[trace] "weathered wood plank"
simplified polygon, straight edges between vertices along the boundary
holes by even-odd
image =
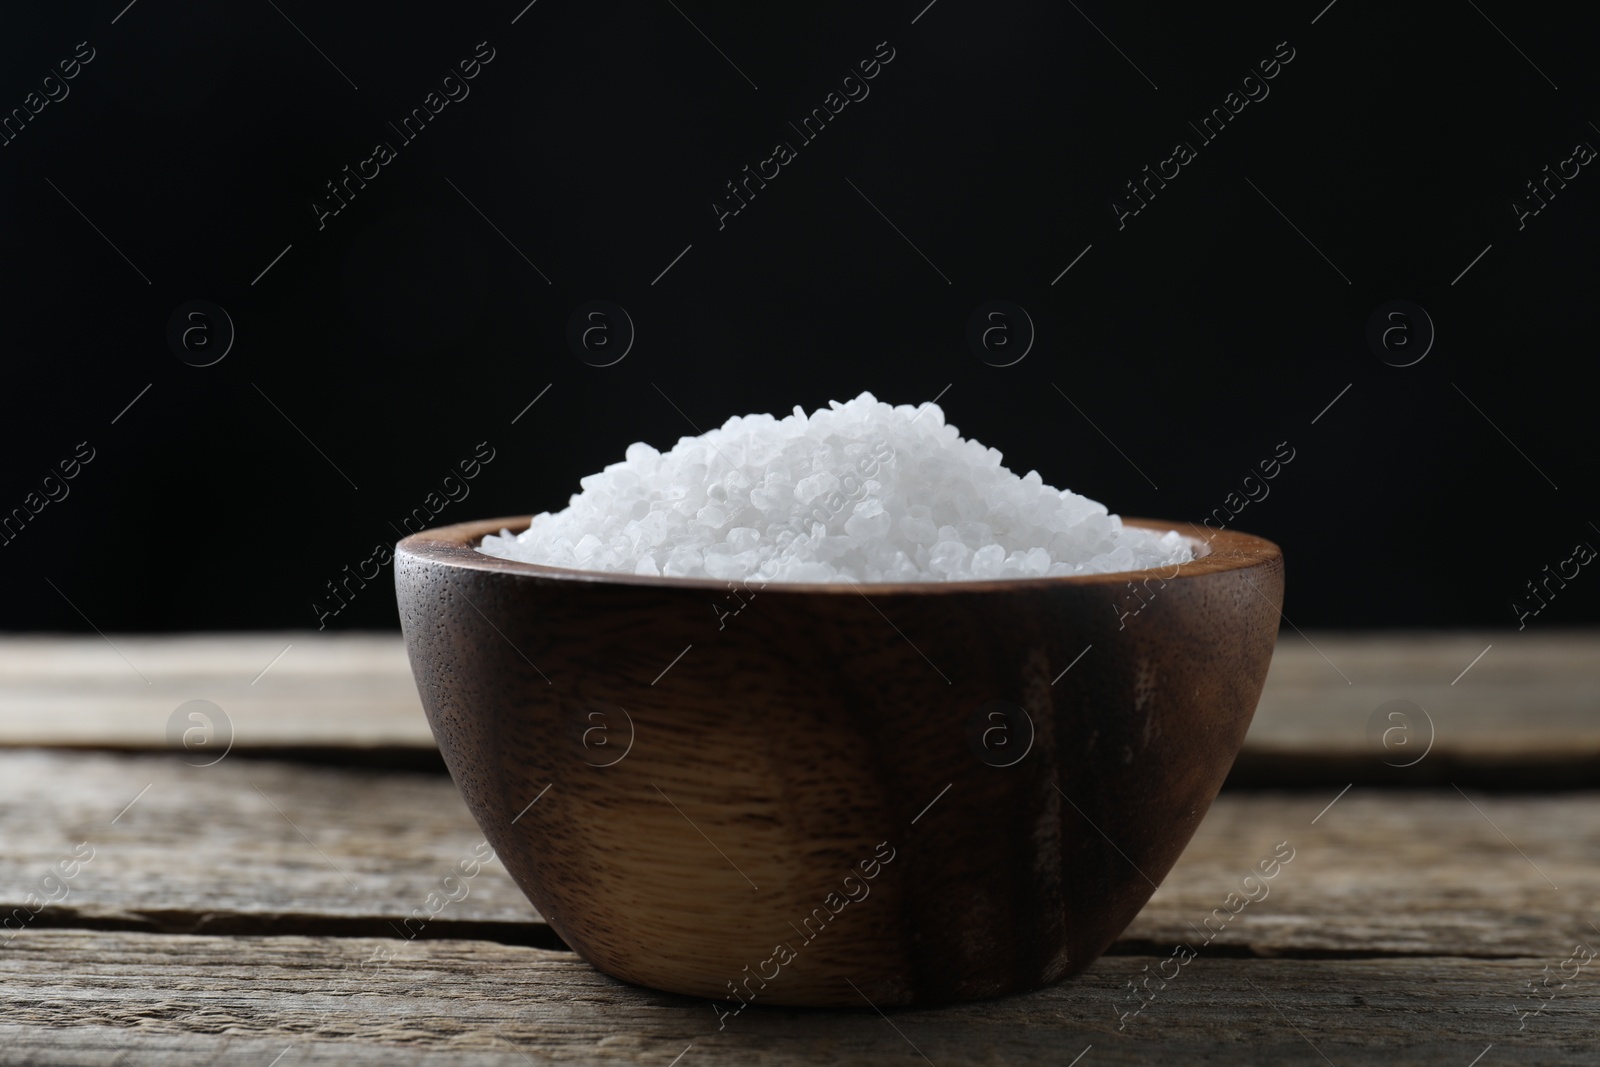
[[[439,907],[437,917],[418,936],[482,937],[538,945],[558,944],[498,863],[484,863],[473,878],[443,885],[483,840],[448,778],[407,772],[352,770],[230,758],[210,768],[190,768],[171,756],[13,750],[0,753],[0,903],[14,909],[80,841],[92,845],[95,857],[68,883],[69,897],[41,911],[36,926],[88,925],[177,931],[390,933],[389,923]],[[1600,794],[1464,796],[1456,791],[1385,791],[1356,787],[1323,812],[1335,794],[1223,793],[1179,862],[1114,951],[1166,953],[1177,940],[1213,937],[1208,954],[1404,954],[1546,956],[1589,930],[1584,916],[1600,923]],[[1284,841],[1295,856],[1263,889],[1243,880]],[[1223,920],[1229,892],[1258,897]],[[539,803],[560,804],[554,791]]]
[[[34,932],[0,953],[0,1063],[281,1063],[518,1065],[549,1062],[698,1067],[720,1064],[933,1063],[943,1067],[999,1063],[1096,1065],[1141,1063],[1314,1065],[1467,1064],[1492,1044],[1491,1063],[1593,1064],[1600,986],[1594,963],[1554,994],[1538,1016],[1517,1017],[1543,1002],[1526,997],[1527,983],[1564,959],[1231,960],[1201,957],[1185,966],[1140,1014],[1123,1020],[1129,981],[1143,978],[1149,959],[1109,957],[1074,979],[1036,993],[980,1003],[891,1014],[751,1008],[725,1022],[707,1002],[637,989],[606,979],[569,954],[469,941],[417,942],[380,965],[361,964],[389,944],[380,940],[282,937],[256,939],[54,930]]]
[[[326,745],[349,747],[396,746],[434,748],[399,635],[293,633],[174,636],[118,635],[109,637],[8,636],[0,640],[0,744],[166,749],[168,719],[179,705],[194,699],[212,700],[229,716],[236,749]]]
[[[1293,752],[1379,754],[1367,736],[1368,719],[1379,706],[1394,699],[1417,702],[1432,718],[1435,734],[1433,754],[1476,753],[1486,756],[1592,756],[1600,752],[1600,632],[1417,634],[1410,633],[1312,634],[1309,640],[1284,627],[1261,704],[1247,744],[1258,752]],[[1408,757],[1396,749],[1389,752],[1399,762]]]
[[[16,907],[77,844],[87,842],[94,856],[67,884],[68,896],[41,913],[40,923],[122,923],[166,929],[252,929],[249,918],[269,929],[312,929],[328,920],[371,921],[383,933],[388,922],[438,909],[437,921],[526,924],[538,915],[498,863],[482,860],[491,854],[448,777],[410,772],[346,770],[230,757],[211,767],[195,768],[170,755],[121,755],[34,750],[0,753],[0,904]],[[510,931],[505,936],[554,937]],[[461,898],[439,907],[442,896]]]
[[[1116,951],[1167,949],[1180,940],[1197,945],[1221,925],[1209,951],[1287,954],[1545,955],[1566,949],[1580,936],[1600,947],[1600,890],[1600,794],[1514,795],[1438,790],[1384,790],[1356,787],[1336,800],[1337,788],[1319,794],[1223,793],[1163,886],[1130,927]],[[1266,886],[1244,880],[1284,840],[1296,852]],[[1230,893],[1255,898],[1230,918],[1224,909]]]
[[[237,748],[434,749],[398,635],[289,633],[186,637],[112,636],[115,646],[100,638],[8,636],[0,640],[0,744],[158,749],[167,747],[167,719],[180,704],[192,699],[212,700],[229,715]],[[1426,710],[1434,725],[1434,751],[1411,775],[1413,780],[1453,761],[1600,762],[1600,632],[1345,635],[1313,633],[1309,641],[1285,627],[1246,748],[1244,767],[1270,769],[1271,761],[1294,757],[1345,758],[1389,776],[1366,732],[1369,717],[1386,700],[1410,699]]]

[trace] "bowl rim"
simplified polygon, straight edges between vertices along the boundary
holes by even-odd
[[[724,591],[738,583],[765,593],[796,594],[892,594],[941,595],[1039,590],[1060,585],[1120,585],[1157,578],[1164,582],[1250,568],[1282,559],[1280,546],[1261,537],[1230,529],[1217,530],[1187,522],[1122,517],[1125,526],[1164,531],[1175,530],[1205,553],[1187,563],[1145,569],[1081,575],[915,582],[768,582],[764,584],[717,578],[655,576],[555,567],[484,554],[476,546],[485,536],[507,530],[516,533],[526,529],[534,516],[526,515],[464,522],[426,529],[402,538],[395,547],[395,558],[406,557],[446,567],[504,574],[509,578],[674,589]]]

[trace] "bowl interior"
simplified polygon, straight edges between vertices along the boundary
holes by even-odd
[[[1193,546],[1196,558],[1188,563],[1150,569],[1069,576],[910,582],[770,582],[760,587],[763,592],[827,595],[909,593],[938,596],[942,593],[1014,590],[1063,584],[1119,586],[1152,578],[1193,577],[1254,566],[1282,555],[1271,541],[1234,530],[1216,530],[1186,522],[1123,517],[1123,525],[1162,532],[1175,531]],[[617,572],[572,569],[503,558],[478,551],[484,537],[506,531],[519,534],[531,525],[531,514],[468,522],[422,531],[399,542],[403,548],[434,561],[468,569],[574,581],[625,585],[715,589],[727,589],[728,580],[711,578],[654,577]]]

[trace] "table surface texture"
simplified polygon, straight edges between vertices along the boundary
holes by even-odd
[[[1285,1064],[1600,1064],[1600,903],[1600,633],[1310,634],[1285,629],[1245,751],[1184,855],[1115,946],[1084,972],[1039,992],[947,1007],[880,1012],[753,1008],[722,1025],[711,1002],[629,986],[596,972],[568,949],[493,859],[442,898],[440,884],[483,840],[437,755],[397,636],[293,634],[0,638],[0,913],[14,917],[0,937],[0,1064],[615,1064],[702,1067],[718,1064]],[[211,766],[169,736],[175,709],[196,699],[225,710],[230,748]],[[1295,851],[1266,892],[1218,924],[1203,925],[1280,841]],[[1199,949],[1181,968],[1172,962],[1178,942]]]

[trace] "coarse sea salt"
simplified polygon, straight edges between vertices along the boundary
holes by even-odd
[[[796,582],[962,581],[1104,573],[1168,566],[1194,559],[1191,543],[1178,534],[1125,526],[1099,502],[1045,485],[1036,470],[1019,477],[1001,464],[1001,452],[960,436],[936,404],[891,406],[864,392],[849,403],[834,402],[808,417],[799,406],[784,419],[764,414],[735,417],[703,436],[682,438],[665,454],[642,442],[627,447],[625,459],[581,480],[566,509],[536,515],[527,531],[486,536],[478,549],[489,555],[557,567],[656,576]]]

